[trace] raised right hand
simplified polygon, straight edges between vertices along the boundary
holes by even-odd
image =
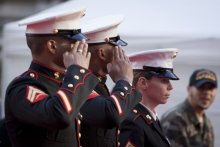
[[[117,46],[116,46],[114,50],[113,51],[113,58],[112,62],[107,65],[108,72],[113,81],[116,82],[119,80],[124,80],[130,83],[132,83],[133,79],[133,72],[132,65],[129,59],[125,54],[122,48]]]
[[[85,40],[82,40],[82,42],[77,41],[75,44],[71,44],[71,48],[70,52],[65,52],[63,55],[63,61],[66,68],[68,68],[70,65],[75,64],[83,67],[88,69],[90,61],[91,55],[90,51],[89,53],[88,50],[88,45]]]

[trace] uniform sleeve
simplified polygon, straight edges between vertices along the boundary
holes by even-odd
[[[140,127],[134,122],[130,120],[127,120],[127,119],[121,123],[120,132],[119,137],[120,147],[144,147],[144,133],[143,129],[140,128],[142,127]]]
[[[108,128],[113,127],[117,125],[118,127],[121,122],[122,122],[129,111],[133,109],[135,105],[136,105],[140,102],[141,98],[141,97],[140,93],[135,90],[128,82],[121,80],[116,83],[116,84],[112,91],[110,96],[106,97],[107,96],[98,95],[98,94],[93,97],[86,102],[83,106],[80,111],[82,115],[83,116],[82,121],[87,124],[99,127],[106,127]]]
[[[173,118],[163,118],[162,117],[161,122],[164,132],[168,138],[172,146],[173,147],[190,147],[190,143],[188,139],[186,127],[186,123],[183,118],[176,116],[171,117]]]
[[[27,78],[17,83],[14,83],[8,87],[6,94],[6,100],[5,104],[6,108],[6,113],[12,113],[13,116],[21,122],[34,125],[43,127],[56,128],[63,128],[69,125],[72,121],[77,115],[81,106],[82,106],[87,99],[88,96],[97,84],[98,80],[90,71],[76,65],[73,65],[68,68],[64,78],[63,83],[55,94],[48,95],[46,90],[43,85],[36,80],[29,78],[30,82],[27,82]]]

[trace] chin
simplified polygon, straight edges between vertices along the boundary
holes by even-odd
[[[161,100],[160,104],[166,104],[167,103],[167,99],[162,101]]]
[[[208,109],[210,107],[211,103],[210,101],[202,101],[200,104],[201,107],[205,109]]]
[[[210,106],[211,105],[206,105],[202,104],[204,105],[200,105],[201,108],[205,110],[209,108]]]

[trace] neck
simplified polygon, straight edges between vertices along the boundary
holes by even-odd
[[[66,70],[64,69],[66,68],[59,66],[53,62],[52,62],[50,58],[46,58],[45,60],[45,58],[43,59],[40,57],[35,58],[37,57],[33,57],[33,60],[42,64],[46,66],[51,67],[56,70],[62,71]]]
[[[95,62],[91,62],[90,60],[90,64],[89,68],[92,72],[98,74],[96,75],[105,76],[109,73],[105,72],[105,71],[102,65],[102,64]]]
[[[144,96],[143,95],[141,103],[144,105],[154,113],[156,113],[155,109],[157,105],[149,99]]]
[[[203,118],[204,112],[205,111],[199,108],[195,108],[194,106],[193,110],[194,109],[197,117],[199,118]]]
[[[201,108],[196,105],[192,102],[190,98],[188,98],[188,100],[194,111],[196,115],[199,119],[202,118],[203,118],[204,113],[204,109]]]

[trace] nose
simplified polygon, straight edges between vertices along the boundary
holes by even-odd
[[[169,80],[168,89],[168,90],[172,90],[173,88],[173,87],[170,81]]]

